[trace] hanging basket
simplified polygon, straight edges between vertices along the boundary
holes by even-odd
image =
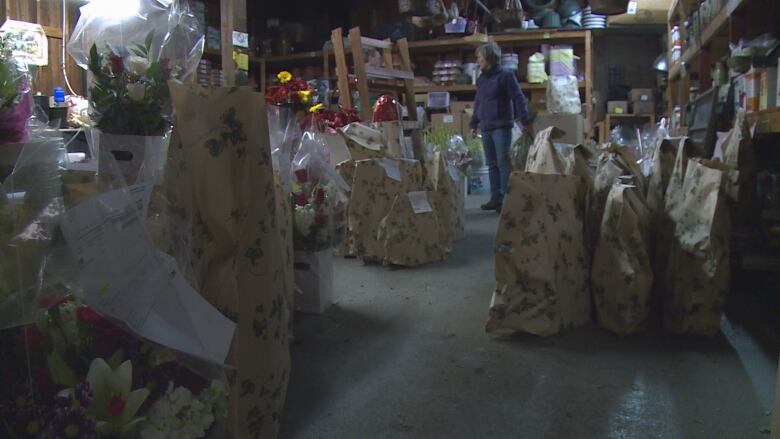
[[[608,15],[618,15],[626,13],[629,1],[630,0],[590,0],[589,3],[593,14]]]

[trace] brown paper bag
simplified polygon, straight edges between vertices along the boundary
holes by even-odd
[[[173,145],[172,149],[181,148],[182,162],[168,164],[180,170],[176,183],[182,194],[191,198],[193,225],[193,265],[201,293],[213,305],[238,324],[228,361],[237,368],[230,372],[231,393],[226,438],[277,437],[281,410],[284,403],[290,367],[289,357],[292,285],[292,266],[286,255],[290,248],[283,230],[290,216],[280,212],[281,201],[277,199],[269,146],[266,117],[256,118],[266,113],[262,96],[246,88],[210,88],[171,83],[170,88],[177,116],[176,126],[181,145]]]
[[[587,239],[591,253],[595,250],[595,246],[598,241],[607,198],[617,178],[623,176],[633,176],[643,198],[645,193],[645,186],[642,173],[637,164],[634,150],[628,147],[612,144],[601,150],[599,156],[592,189],[589,195],[587,220],[586,221]]]
[[[735,184],[727,183],[727,192],[735,194],[738,203],[733,210],[734,216],[733,220],[735,224],[750,224],[755,222],[756,195],[755,191],[756,185],[756,174],[757,166],[755,152],[752,143],[750,128],[744,111],[740,110],[736,115],[733,129],[729,133],[723,145],[723,163],[739,172],[739,179]]]
[[[339,134],[344,138],[352,160],[361,160],[386,157],[386,146],[384,142],[384,136],[380,131],[360,123],[353,123],[338,130]]]
[[[671,249],[674,244],[675,219],[678,215],[678,211],[683,199],[683,184],[688,163],[694,149],[693,144],[686,136],[673,141],[677,145],[673,145],[676,150],[675,160],[664,197],[663,211],[658,221],[657,228],[653,234],[655,242],[654,268],[656,284],[656,289],[662,298],[669,292],[669,286],[666,282],[668,278],[667,274]]]
[[[591,280],[598,324],[620,335],[636,333],[646,328],[651,290],[653,283],[653,274],[648,250],[649,244],[649,212],[643,200],[639,189],[635,186],[617,183],[612,186],[608,197],[602,222],[600,237],[594,254]]]
[[[664,321],[666,330],[672,333],[711,336],[719,331],[722,312],[729,289],[730,273],[730,200],[726,193],[726,187],[734,173],[722,164],[699,159],[692,159],[688,161],[682,189],[682,198],[674,214],[675,223],[674,240],[671,250],[667,280],[669,291],[664,304]]]
[[[433,161],[429,166],[427,174],[428,178],[426,186],[427,190],[434,191],[436,195],[432,197],[434,206],[439,218],[439,229],[440,241],[448,253],[452,250],[455,241],[462,239],[465,233],[465,191],[463,185],[463,175],[446,161],[445,153],[437,151],[434,155]]]
[[[588,258],[583,237],[584,227],[583,223],[586,188],[582,177],[514,172],[510,177],[509,187],[501,215],[494,248],[497,287],[490,305],[490,317],[485,329],[491,334],[506,334],[525,332],[542,336],[547,336],[585,325],[590,321],[590,298],[588,280]]]
[[[652,166],[652,173],[648,181],[648,185],[646,201],[647,206],[650,213],[651,222],[651,236],[654,236],[659,227],[663,215],[665,195],[674,167],[675,158],[678,146],[681,140],[680,138],[671,138],[667,139],[662,139],[658,144],[654,154]]]
[[[550,127],[537,133],[535,140],[528,154],[525,171],[534,173],[560,175],[580,175],[589,186],[592,182],[592,176],[587,164],[590,159],[590,152],[581,145],[561,145],[560,149],[555,146],[553,140],[563,135],[562,131],[554,127]]]
[[[342,242],[335,251],[337,255],[345,257],[356,257],[355,238],[354,233],[349,225],[349,204],[348,202],[345,212],[345,218],[347,218],[347,224],[345,228],[344,238]],[[355,172],[356,166],[356,162],[352,160],[348,160],[340,163],[336,166],[336,170],[339,174],[350,187],[350,193],[353,186]]]
[[[380,223],[390,210],[397,195],[410,192],[423,190],[422,171],[420,162],[413,160],[381,159],[372,159],[357,161],[350,200],[348,225],[354,237],[356,255],[367,262],[381,262],[384,258],[384,247],[377,237]]]
[[[372,124],[376,129],[382,133],[384,145],[384,150],[387,156],[391,158],[402,158],[411,159],[415,158],[412,149],[411,142],[408,142],[403,135],[403,127],[401,122],[394,121],[388,122],[379,122]]]
[[[437,235],[437,231],[440,226],[436,211],[432,206],[430,199],[433,193],[425,191],[420,192],[404,193],[397,195],[388,214],[381,222],[379,227],[378,238],[385,248],[384,263],[394,265],[409,267],[415,267],[444,260],[447,255],[447,251],[441,244]]]

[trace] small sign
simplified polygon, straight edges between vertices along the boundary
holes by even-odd
[[[249,37],[248,33],[233,31],[232,41],[233,39],[233,45],[238,47],[249,48]]]
[[[433,209],[427,197],[427,192],[423,191],[416,192],[410,192],[407,194],[412,206],[413,211],[415,214],[428,213],[433,212]]]
[[[637,0],[632,0],[628,3],[627,10],[627,14],[630,15],[636,15],[637,11],[637,4],[638,4]]]
[[[30,65],[43,66],[48,65],[48,39],[42,26],[38,24],[24,22],[12,20],[6,20],[0,29],[0,35],[5,41],[7,47],[11,50],[14,57],[25,62]]]
[[[444,115],[442,119],[443,123],[447,124],[451,124],[454,123],[454,115],[448,114],[446,115]]]

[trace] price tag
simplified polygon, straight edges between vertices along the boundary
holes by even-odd
[[[427,192],[423,191],[417,192],[409,192],[408,197],[411,203],[413,211],[416,214],[426,213],[433,212],[432,207],[427,197]]]
[[[249,38],[248,33],[233,31],[233,35],[232,37],[233,41],[233,45],[238,47],[249,48]]]
[[[388,178],[398,181],[402,181],[400,169],[400,161],[386,158],[381,159],[377,159],[378,164],[383,167]]]
[[[446,115],[444,115],[442,121],[446,124],[450,124],[454,123],[454,115],[448,114]]]

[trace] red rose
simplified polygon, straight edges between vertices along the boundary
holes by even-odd
[[[321,204],[325,202],[326,193],[324,189],[320,188],[319,187],[316,191],[316,202]]]
[[[114,54],[110,54],[109,57],[111,72],[116,75],[119,75],[124,72],[124,62],[122,57]]]
[[[308,201],[308,197],[304,192],[300,192],[296,194],[296,205],[300,206],[304,206],[308,204],[309,200]]]
[[[33,380],[36,388],[41,395],[48,398],[53,396],[57,391],[56,387],[51,377],[51,374],[48,368],[43,367],[39,367],[33,370]]]
[[[319,184],[319,178],[316,176],[311,176],[310,178],[310,182],[315,186]]]
[[[119,395],[113,394],[110,399],[106,406],[106,410],[110,416],[117,417],[121,415],[125,408],[125,401]]]
[[[96,326],[100,325],[104,322],[104,318],[101,316],[91,308],[85,305],[79,306],[76,311],[76,316],[78,320],[91,326]]]
[[[316,216],[315,219],[315,224],[320,227],[324,226],[328,224],[329,218],[327,214],[323,211],[319,211]]]
[[[308,173],[307,169],[299,169],[294,172],[296,177],[297,181],[302,184],[308,182]]]

